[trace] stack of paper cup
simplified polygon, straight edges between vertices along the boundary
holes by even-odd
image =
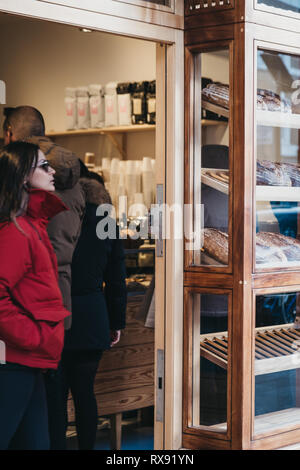
[[[125,176],[123,172],[120,172],[118,194],[116,198],[116,206],[115,204],[116,212],[117,215],[120,219],[122,216],[122,214],[120,210],[120,197],[125,196],[126,196],[125,180]]]
[[[134,196],[134,201],[133,199],[134,206],[131,206],[132,210],[131,215],[134,217],[144,217],[147,213],[147,209],[145,206],[144,202],[144,198],[143,193],[135,193]]]
[[[110,181],[110,171],[111,161],[110,159],[105,157],[106,158],[102,158],[102,172],[105,183]]]
[[[153,175],[151,159],[152,158],[146,157],[143,158],[142,174],[143,192],[145,205],[146,205],[148,209],[149,209],[152,203],[153,197]]]
[[[115,207],[117,202],[119,189],[120,171],[120,160],[117,158],[113,158],[111,162],[110,173],[110,194],[114,205]]]
[[[130,206],[134,201],[134,194],[139,191],[137,191],[137,176],[136,172],[135,161],[133,160],[127,160],[126,163],[125,179],[125,183],[126,191],[128,199],[128,206]]]
[[[138,160],[136,160],[135,163],[135,167],[137,182],[137,192],[140,193],[141,193],[142,189],[142,161]]]

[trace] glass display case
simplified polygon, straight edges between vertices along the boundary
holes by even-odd
[[[275,449],[300,443],[299,373],[300,363],[300,216],[300,21],[295,32],[295,14],[290,27],[286,12],[299,10],[299,2],[250,0],[233,3],[213,13],[214,1],[186,16],[185,47],[186,91],[185,202],[191,209],[185,242],[184,309],[184,390],[183,447],[202,449]],[[253,15],[255,9],[264,9],[265,24],[244,20],[251,6]],[[283,20],[281,29],[270,26],[273,9]]]
[[[300,56],[281,53],[277,51],[258,48],[257,53],[257,94],[256,117],[257,127],[256,150],[256,266],[261,269],[275,267],[300,267],[300,247],[298,223],[300,194],[300,169],[299,165],[300,147],[299,135],[300,121],[300,107],[297,103],[297,80],[300,85]]]

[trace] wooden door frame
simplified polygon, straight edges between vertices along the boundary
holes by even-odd
[[[156,182],[164,185],[165,203],[171,206],[176,203],[183,207],[184,143],[184,65],[183,30],[107,15],[31,0],[0,0],[0,12],[69,25],[91,28],[99,31],[157,42],[157,67],[156,74],[159,78],[158,89],[157,115],[159,122],[156,133],[156,156],[159,161]],[[172,221],[170,239],[164,241],[164,255],[162,259],[157,258],[156,276],[160,276],[156,283],[155,354],[158,348],[164,351],[165,374],[164,389],[164,422],[155,424],[155,449],[177,449],[181,447],[182,439],[182,380],[183,334],[183,240],[175,240],[173,236],[175,226],[184,223],[175,215]],[[155,356],[155,371],[157,365]]]

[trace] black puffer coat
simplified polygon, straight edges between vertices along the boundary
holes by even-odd
[[[87,202],[85,216],[83,221],[81,234],[74,253],[72,265],[72,328],[65,333],[65,350],[101,350],[110,348],[110,330],[117,330],[125,328],[126,304],[126,283],[125,256],[121,239],[101,239],[97,237],[96,231],[97,225],[105,218],[96,215],[97,207],[101,204],[110,203],[110,197],[103,185],[92,179],[82,178],[80,181],[85,191]]]

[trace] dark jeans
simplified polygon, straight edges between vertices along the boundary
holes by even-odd
[[[47,405],[44,384],[44,377],[40,370],[15,364],[7,363],[0,366],[0,449],[29,450],[49,450],[48,420]]]
[[[65,411],[64,404],[63,381],[63,377],[61,363],[60,363],[57,370],[49,372],[45,374],[45,382],[47,399],[50,445],[50,450],[66,450],[66,444]]]
[[[95,377],[102,354],[102,351],[67,351],[65,350],[62,355],[62,359],[61,364],[63,373],[64,383],[65,411],[67,421],[67,400],[69,389],[71,391],[74,402],[75,409],[76,427],[78,439],[78,446],[80,450],[93,450],[96,441],[97,423],[98,418],[97,405],[94,390]]]

